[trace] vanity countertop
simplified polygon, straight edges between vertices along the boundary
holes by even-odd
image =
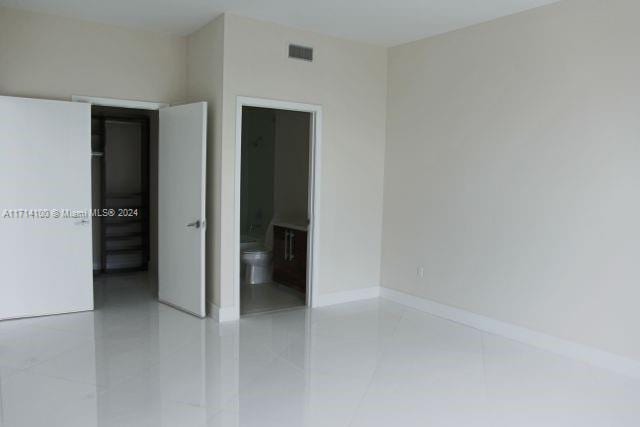
[[[304,223],[299,222],[277,221],[276,221],[272,223],[275,226],[302,231],[307,231],[308,229],[308,225]]]

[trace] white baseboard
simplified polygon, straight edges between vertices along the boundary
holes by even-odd
[[[372,287],[359,289],[332,293],[317,296],[317,301],[314,302],[313,307],[321,307],[363,300],[376,298],[380,296],[380,287],[376,286]]]
[[[625,375],[640,378],[640,362],[588,346],[565,340],[509,323],[504,322],[422,298],[386,288],[381,288],[380,293],[381,297],[418,310],[490,333],[498,335],[552,352]]]
[[[211,302],[207,302],[207,314],[218,322],[225,322],[234,321],[239,319],[239,313],[232,307],[225,307],[221,308]]]

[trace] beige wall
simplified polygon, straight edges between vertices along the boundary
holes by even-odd
[[[0,7],[0,94],[5,95],[59,99],[69,99],[73,94],[130,99],[168,102],[183,101],[186,93],[186,39],[154,33],[140,31]]]
[[[640,55],[639,1],[631,0],[571,0],[430,39],[390,49],[382,283],[388,287],[640,360],[640,220]],[[417,266],[425,266],[424,279],[417,278]]]
[[[199,101],[208,101],[207,164],[206,201],[207,226],[206,231],[206,280],[207,284],[206,297],[209,304],[220,305],[220,286],[219,282],[220,258],[220,188],[219,184],[221,169],[219,165],[221,156],[223,72],[224,36],[224,20],[221,16],[188,37],[187,62],[187,99],[194,102]]]
[[[216,244],[220,247],[218,269],[222,306],[231,306],[234,300],[233,265],[236,256],[233,244],[236,98],[240,95],[323,105],[323,124],[320,225],[318,290],[322,294],[379,285],[379,268],[381,243],[382,193],[385,135],[386,49],[338,39],[226,14],[225,19],[223,129],[220,160],[216,165],[220,174],[220,223],[215,225],[223,234],[216,236]],[[314,46],[316,59],[312,63],[287,59],[287,45],[291,42]]]

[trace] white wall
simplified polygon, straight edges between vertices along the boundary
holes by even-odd
[[[219,283],[220,257],[220,185],[221,169],[218,165],[221,159],[223,72],[224,36],[224,20],[222,15],[188,37],[187,54],[187,98],[190,102],[203,101],[208,101],[207,165],[206,204],[207,225],[206,230],[206,297],[209,304],[219,305],[220,299],[220,287]]]
[[[382,281],[384,286],[640,360],[640,220],[640,55],[639,2],[632,0],[571,0],[430,39],[390,49]],[[417,278],[417,266],[425,266],[424,279]]]
[[[311,113],[280,110],[275,110],[275,153],[274,196],[273,205],[274,217],[278,220],[304,224],[308,218],[308,208],[310,132]]]
[[[222,306],[232,306],[234,299],[233,279],[235,254],[234,239],[235,112],[237,95],[260,97],[323,105],[322,187],[321,195],[319,255],[320,263],[318,287],[320,294],[363,288],[378,285],[381,242],[383,168],[384,164],[386,79],[386,49],[338,39],[226,14],[224,26],[224,78],[223,131],[220,149],[221,157],[215,166],[220,174],[220,217],[215,227],[222,232],[214,238],[219,249],[216,269]],[[312,63],[287,59],[287,46],[291,42],[314,46],[316,59]]]
[[[148,32],[140,31],[0,7],[0,94],[6,95],[70,100],[72,94],[168,102],[184,100],[186,89],[186,39]]]

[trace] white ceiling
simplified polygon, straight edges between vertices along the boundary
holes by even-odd
[[[388,46],[399,44],[446,32],[551,3],[558,0],[0,0],[0,5],[118,25],[182,35],[188,35],[223,12],[230,12],[245,16],[344,38]]]

